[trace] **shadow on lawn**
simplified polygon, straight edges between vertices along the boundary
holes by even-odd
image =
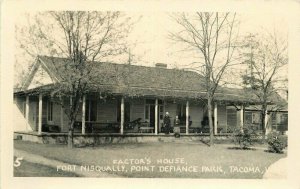
[[[249,148],[237,147],[229,147],[226,149],[233,150],[250,150],[254,151],[258,149],[253,148]]]
[[[206,141],[202,139],[199,141],[201,142],[209,147],[210,146],[209,141]]]
[[[284,154],[284,151],[278,152],[276,152],[272,150],[268,149],[269,150],[264,150],[264,152],[278,154]]]

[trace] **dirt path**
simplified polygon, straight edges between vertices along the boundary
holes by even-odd
[[[22,157],[24,161],[25,160],[29,162],[47,166],[53,168],[57,170],[57,168],[60,170],[57,171],[62,171],[62,167],[72,167],[74,166],[63,162],[51,159],[49,159],[39,155],[29,153],[25,151],[15,149],[14,152],[14,156],[18,157]],[[72,169],[71,172],[83,177],[102,177],[100,178],[107,177],[113,178],[111,177],[120,177],[122,176],[118,176],[104,172],[94,171],[81,171],[80,169],[76,168],[74,169]],[[79,167],[78,165],[75,167]],[[59,166],[60,166],[59,168],[57,167]]]

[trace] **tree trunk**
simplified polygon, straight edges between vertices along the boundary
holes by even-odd
[[[214,144],[213,138],[214,136],[213,119],[212,118],[213,115],[212,114],[212,101],[211,97],[208,97],[208,115],[209,123],[210,137],[210,141],[209,146],[213,146]]]
[[[69,149],[73,148],[73,137],[74,125],[74,121],[71,121],[69,128],[68,137],[68,148],[71,148]]]
[[[266,130],[265,135],[268,136],[268,135],[272,130],[272,124],[270,127],[269,122],[270,116],[268,112],[268,110],[266,110],[265,115],[265,126]]]
[[[262,105],[261,114],[262,115],[261,118],[261,126],[263,131],[262,135],[263,133],[263,139],[265,139],[266,133],[265,117],[266,115],[266,105]]]

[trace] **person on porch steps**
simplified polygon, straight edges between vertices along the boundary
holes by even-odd
[[[169,134],[170,132],[171,122],[170,117],[168,112],[166,112],[163,120],[165,134]]]

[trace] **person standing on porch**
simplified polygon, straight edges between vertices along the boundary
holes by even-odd
[[[166,112],[166,113],[163,120],[164,126],[164,128],[165,134],[169,134],[170,132],[171,122],[170,117],[168,112]]]
[[[179,116],[176,116],[175,119],[175,124],[173,124],[177,126],[181,123],[180,122]]]

